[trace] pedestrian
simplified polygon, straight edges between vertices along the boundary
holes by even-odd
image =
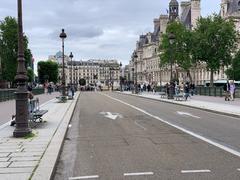
[[[230,98],[233,102],[234,101],[234,97],[235,89],[236,88],[233,80],[231,81],[230,82],[230,91],[229,89],[230,93]]]
[[[229,101],[230,100],[229,95],[230,97],[230,84],[228,80],[227,81],[226,85],[225,83],[223,89],[224,89],[225,95],[225,101]]]
[[[184,90],[185,100],[189,99],[187,98],[190,97],[189,94],[190,88],[189,87],[189,83],[187,82],[184,87]]]

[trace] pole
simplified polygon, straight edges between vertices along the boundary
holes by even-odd
[[[66,86],[65,79],[65,68],[64,53],[64,38],[62,38],[62,63],[63,61],[62,66],[62,87],[63,87],[62,91],[62,95],[65,96],[66,96],[66,91],[65,87],[66,89],[65,84]]]
[[[28,80],[27,73],[25,65],[24,53],[23,44],[23,33],[22,12],[22,0],[18,0],[18,60],[17,58],[18,64],[17,71],[15,79],[17,82],[18,88],[16,94],[15,92],[16,98],[16,127],[13,133],[14,138],[15,137],[23,137],[32,132],[29,126],[28,119],[29,121],[28,102],[28,94],[26,86],[27,80]]]

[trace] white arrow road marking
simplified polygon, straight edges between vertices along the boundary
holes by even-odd
[[[99,113],[110,119],[115,120],[119,117],[120,118],[122,118],[122,115],[118,113],[105,112],[101,112]]]
[[[200,119],[200,117],[193,115],[190,113],[178,111],[176,112],[180,115],[184,115],[189,116],[195,118]]]

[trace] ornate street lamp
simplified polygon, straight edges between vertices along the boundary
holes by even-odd
[[[172,70],[173,62],[173,54],[172,56],[173,51],[173,47],[172,47],[175,41],[175,36],[171,31],[168,36],[171,51],[170,54],[171,52],[170,57],[170,66],[171,70],[170,79],[170,85],[169,94],[168,98],[171,99],[173,99],[174,89],[175,89],[173,79],[173,68]]]
[[[62,29],[62,32],[59,37],[62,39],[62,96],[64,96],[65,98],[66,94],[66,89],[65,84],[66,86],[65,77],[65,69],[64,54],[64,40],[67,36],[65,32],[64,33],[64,29]]]
[[[119,65],[120,67],[120,90],[122,93],[122,80],[123,82],[122,75],[122,64],[121,61]]]
[[[137,60],[138,56],[136,52],[137,51],[134,51],[133,58],[134,58],[135,72],[135,81],[134,79],[135,83],[134,82],[135,86],[134,84],[135,89],[135,94],[139,93],[138,92],[138,88],[137,79]]]
[[[71,60],[71,78],[70,82],[71,80],[70,84],[71,82],[71,86],[72,88],[73,80],[72,82],[73,78],[73,69],[72,60],[74,56],[73,57],[72,51],[69,56]]]
[[[18,0],[18,57],[17,59],[18,63],[17,72],[15,78],[17,82],[18,88],[15,94],[16,96],[16,127],[13,133],[14,138],[15,137],[23,137],[32,132],[29,126],[28,119],[29,121],[28,102],[28,94],[26,84],[28,79],[25,64],[23,44],[23,34],[22,13],[22,0]]]

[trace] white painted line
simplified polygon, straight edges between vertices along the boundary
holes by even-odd
[[[239,169],[236,170],[239,171],[240,171],[240,167]]]
[[[182,115],[190,116],[191,117],[199,119],[201,118],[198,116],[192,115],[191,113],[185,112],[177,111],[177,114]]]
[[[95,179],[100,177],[97,175],[93,175],[91,176],[84,176],[74,177],[70,177],[69,180],[73,180],[86,179]]]
[[[135,173],[124,173],[124,176],[135,176],[148,175],[154,175],[154,173],[152,172],[139,172]]]
[[[137,122],[136,120],[135,123],[135,124],[140,127],[145,131],[147,129],[138,123]]]
[[[143,113],[164,123],[176,128],[186,133],[199,139],[217,147],[221,149],[239,157],[240,157],[240,152],[223,145],[207,138],[197,134],[191,131],[179,126],[162,119],[157,116],[151,114],[146,111],[141,109],[137,107],[120,100],[112,97],[108,95],[104,94],[101,94],[109,98],[119,102],[126,105]]]
[[[209,173],[212,171],[207,169],[205,170],[183,170],[180,172],[184,174],[189,173]]]

